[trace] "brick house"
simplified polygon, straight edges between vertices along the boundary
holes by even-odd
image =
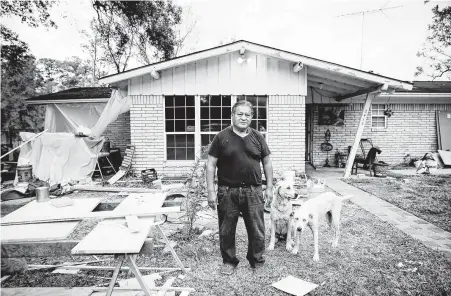
[[[130,119],[131,143],[137,147],[133,165],[136,170],[153,168],[166,175],[183,174],[188,170],[203,146],[208,144],[216,133],[230,124],[230,110],[235,101],[244,99],[251,101],[256,106],[253,127],[262,131],[265,135],[272,151],[273,164],[276,170],[296,169],[304,170],[306,161],[318,166],[325,161],[326,153],[319,150],[327,126],[316,124],[318,117],[318,105],[332,103],[344,108],[344,125],[331,127],[333,146],[341,150],[353,143],[366,96],[382,105],[387,103],[383,93],[403,92],[412,90],[411,83],[363,71],[246,41],[238,41],[232,43],[104,77],[100,82],[124,89],[131,98]],[[395,105],[395,117],[401,115],[401,110],[410,111],[410,107]],[[386,135],[392,125],[390,120],[384,131],[372,132],[378,136]],[[389,141],[376,138],[378,146],[390,145]],[[442,104],[436,108],[448,109],[449,105]],[[392,97],[390,104],[400,103]],[[432,140],[425,145],[430,150]],[[370,123],[373,117],[367,116]],[[333,159],[333,152],[328,156]],[[406,139],[407,144],[412,139]]]
[[[369,138],[384,151],[378,158],[390,163],[401,162],[405,153],[421,157],[426,151],[437,150],[437,138],[435,118],[437,111],[451,111],[451,85],[447,82],[418,82],[412,83],[367,72],[246,41],[239,41],[130,70],[101,78],[100,82],[119,89],[131,102],[130,111],[121,115],[116,122],[110,124],[104,134],[116,145],[133,144],[136,148],[132,166],[137,173],[146,168],[155,168],[159,174],[171,176],[186,174],[203,146],[208,144],[216,133],[230,124],[231,106],[238,100],[250,100],[255,108],[253,126],[264,134],[271,149],[274,169],[279,171],[290,169],[305,170],[306,162],[316,166],[324,165],[327,154],[333,166],[335,149],[343,152],[353,145],[357,151],[356,139]],[[328,153],[320,150],[327,129],[331,132],[330,142],[334,149]],[[383,113],[389,106],[394,112],[393,116],[387,117]],[[359,130],[360,121],[364,122]]]

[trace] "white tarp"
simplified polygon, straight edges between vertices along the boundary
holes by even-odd
[[[92,139],[85,137],[77,137],[73,134],[67,133],[45,133],[21,147],[18,163],[32,165],[33,175],[41,180],[47,181],[52,185],[60,183],[64,184],[75,180],[80,181],[90,177],[96,165],[97,156],[101,149],[104,141],[103,137]],[[20,135],[23,141],[26,141],[34,136],[34,133],[21,132]]]
[[[102,135],[108,125],[116,120],[118,116],[122,113],[129,111],[131,103],[131,99],[128,97],[123,97],[119,90],[113,90],[112,96],[107,103],[87,103],[47,104],[44,129],[48,129],[49,133],[63,132],[76,133],[78,128],[82,126],[86,127],[92,130],[93,134],[98,137]]]
[[[107,103],[51,104],[47,105],[47,109],[45,121],[45,128],[49,131],[21,148],[18,162],[22,165],[30,163],[33,167],[33,175],[41,180],[46,181],[51,185],[73,181],[84,180],[89,177],[95,168],[97,158],[104,142],[104,137],[101,136],[109,124],[117,119],[120,114],[126,112],[130,109],[130,98],[121,96],[119,90],[114,90],[112,96]],[[93,137],[79,137],[74,135],[80,126],[89,127],[93,133]],[[36,134],[23,132],[19,135],[25,142]]]

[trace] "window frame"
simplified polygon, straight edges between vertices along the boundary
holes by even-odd
[[[166,97],[175,97],[179,95],[163,95],[163,117],[164,125],[163,129],[164,147],[164,162],[171,164],[175,164],[179,163],[184,164],[188,164],[192,163],[196,161],[196,157],[200,154],[202,147],[201,135],[209,134],[215,135],[220,131],[209,131],[201,132],[201,97],[207,95],[182,95],[188,97],[194,97],[195,118],[194,119],[195,124],[195,128],[193,132],[166,132]],[[194,159],[190,160],[178,160],[168,159],[167,150],[167,134],[184,134],[182,135],[190,134],[194,134]],[[239,95],[240,96],[248,96],[265,97],[266,101],[266,132],[260,132],[265,138],[268,143],[269,135],[268,131],[269,127],[269,95]],[[224,96],[231,96],[231,103],[230,110],[233,106],[237,101],[238,95],[225,95]],[[254,121],[257,115],[258,114],[254,114],[252,121]],[[230,126],[232,123],[232,119],[230,116]],[[208,159],[202,159],[201,157],[200,161],[205,161]],[[210,95],[208,96],[219,96],[217,95]],[[253,107],[258,108],[258,105]]]
[[[381,104],[377,103],[371,105],[371,129],[386,129],[387,127],[387,116],[383,114],[383,113],[386,108],[386,104]],[[376,123],[372,120],[375,118],[384,118],[384,126],[373,126],[373,123]],[[373,108],[376,106],[381,106],[382,109],[378,108]],[[374,111],[378,111],[378,112],[378,114],[374,114]],[[380,114],[379,113],[380,112],[382,112],[382,115]]]
[[[189,163],[195,161],[196,153],[196,125],[197,127],[196,120],[196,96],[192,95],[163,95],[163,116],[164,126],[163,131],[164,137],[163,135],[164,141],[164,161],[174,162]],[[166,97],[177,97],[179,96],[184,96],[186,100],[186,97],[194,97],[194,106],[195,111],[194,118],[195,130],[192,132],[185,131],[183,132],[166,132],[166,121],[168,120],[166,117]],[[168,159],[167,148],[168,150],[167,135],[194,135],[194,159],[187,159],[183,160],[173,159]],[[194,107],[192,106],[187,106],[186,101],[184,106],[185,110],[185,117],[186,115],[186,107]],[[173,120],[177,120],[175,117]],[[186,117],[185,120],[189,120]],[[175,131],[175,124],[174,129]]]

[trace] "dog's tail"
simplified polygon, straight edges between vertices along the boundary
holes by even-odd
[[[352,198],[354,196],[352,195],[345,195],[341,196],[337,196],[339,197],[341,201],[344,201]]]

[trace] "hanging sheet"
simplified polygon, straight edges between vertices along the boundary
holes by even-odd
[[[19,157],[19,165],[29,164],[33,165],[33,175],[41,180],[46,181],[51,185],[83,180],[90,177],[95,167],[97,158],[104,142],[102,135],[108,125],[116,120],[119,115],[130,110],[131,98],[122,96],[119,90],[115,90],[107,103],[49,104],[46,111],[45,126],[48,132],[33,140],[22,147]],[[92,137],[79,137],[75,136],[80,125],[92,130]],[[23,132],[19,134],[24,142],[36,134]]]
[[[95,167],[97,158],[104,142],[104,137],[93,139],[85,137],[77,137],[73,134],[67,133],[45,133],[22,147],[18,162],[22,164],[32,164],[33,175],[41,180],[49,182],[51,186],[59,183],[64,184],[70,181],[77,181],[84,180],[90,177]],[[23,132],[19,134],[23,141],[26,141],[36,134]]]

